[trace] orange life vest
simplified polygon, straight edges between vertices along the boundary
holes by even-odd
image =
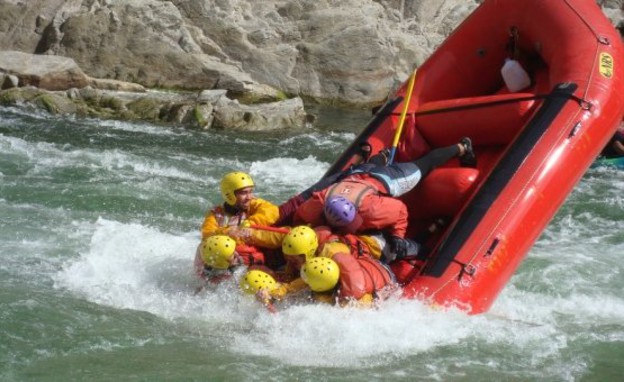
[[[330,187],[326,196],[326,200],[333,196],[341,196],[351,201],[356,208],[360,207],[362,199],[369,194],[377,194],[377,190],[373,186],[361,181],[353,179],[341,181]]]
[[[338,297],[344,299],[352,298],[357,300],[366,294],[371,294],[375,296],[376,292],[389,285],[395,283],[395,278],[391,271],[379,261],[372,258],[363,256],[355,257],[350,254],[337,253],[333,258],[340,268],[340,273]]]

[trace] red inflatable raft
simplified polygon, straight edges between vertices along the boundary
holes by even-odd
[[[399,162],[415,159],[432,149],[456,143],[464,136],[471,136],[478,161],[477,168],[462,168],[456,160],[431,172],[413,191],[402,197],[410,211],[410,235],[420,235],[437,219],[442,218],[449,223],[429,238],[428,244],[433,250],[427,258],[396,263],[392,266],[403,285],[405,297],[422,299],[434,305],[457,306],[472,314],[487,311],[565,199],[616,130],[624,114],[624,76],[623,49],[619,34],[593,0],[485,0],[418,69],[411,97],[407,97],[407,83],[379,110],[366,128],[327,173],[333,173],[350,165],[361,142],[368,141],[373,147],[373,152],[391,146],[406,99],[409,103],[395,159]],[[523,89],[510,91],[500,74],[506,58],[515,59],[529,74],[530,85]]]

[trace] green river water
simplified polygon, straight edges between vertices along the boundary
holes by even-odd
[[[278,204],[316,181],[370,118],[364,113],[323,112],[317,125],[303,130],[275,133],[202,132],[149,124],[60,118],[4,107],[0,114],[0,381],[467,381],[624,381],[624,171],[606,168],[591,169],[580,182],[499,297],[489,313],[471,317],[457,311],[433,311],[417,301],[388,301],[378,310],[339,309],[326,306],[293,306],[272,316],[227,284],[194,296],[192,261],[204,212],[219,201],[218,182],[225,171],[242,170],[253,174],[259,195]]]

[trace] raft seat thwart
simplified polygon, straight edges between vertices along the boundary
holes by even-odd
[[[512,141],[531,116],[537,102],[534,93],[507,93],[492,95],[450,99],[428,102],[420,105],[416,113],[416,125],[423,138],[433,147],[441,147],[455,143],[465,136],[471,137],[473,144],[481,146],[500,145],[505,145]]]

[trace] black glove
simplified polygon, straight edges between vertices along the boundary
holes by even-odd
[[[392,236],[390,240],[391,249],[394,253],[397,259],[399,259],[404,258],[407,251],[408,244],[406,240],[402,238],[396,236]]]
[[[382,252],[381,261],[385,263],[389,263],[396,260],[400,260],[409,257],[413,257],[417,256],[421,248],[421,245],[414,241],[410,239],[401,238],[396,236],[392,236],[388,241],[388,243],[385,247]]]

